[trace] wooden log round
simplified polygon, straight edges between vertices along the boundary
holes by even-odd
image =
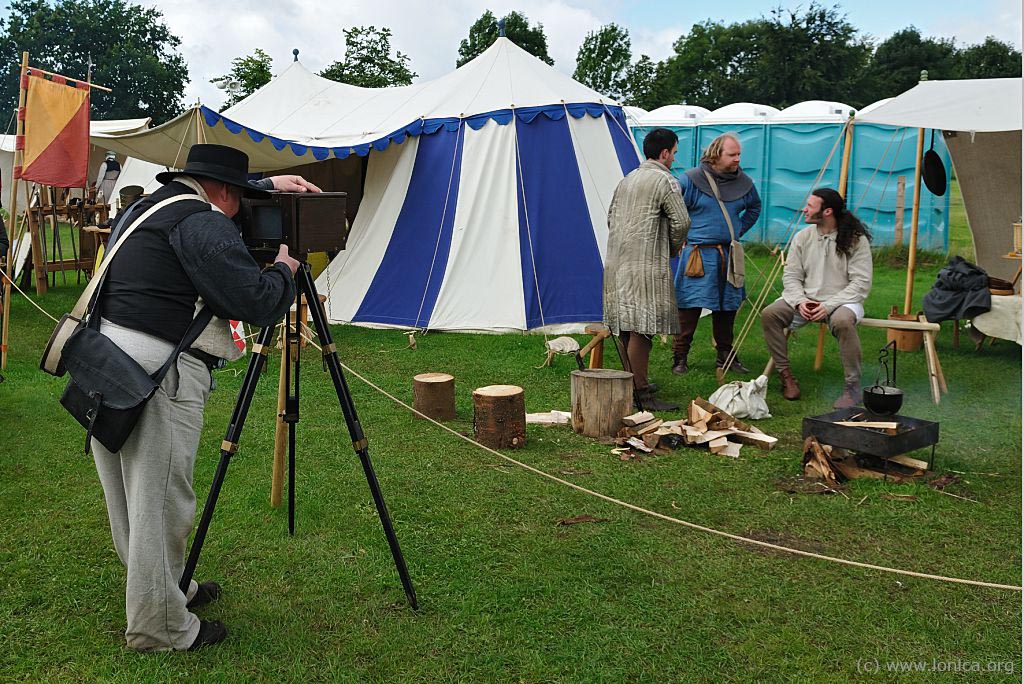
[[[589,369],[571,371],[571,387],[572,425],[575,432],[592,437],[615,436],[622,425],[622,418],[633,413],[633,394],[632,373],[610,369]]]
[[[491,448],[522,448],[526,442],[526,425],[525,396],[522,388],[511,385],[493,385],[476,389],[473,393],[474,411],[474,435],[478,442]]]
[[[455,389],[455,380],[453,376],[446,373],[429,372],[416,375],[413,379],[414,408],[421,413],[437,421],[447,421],[456,418]],[[414,414],[418,419],[420,414]]]

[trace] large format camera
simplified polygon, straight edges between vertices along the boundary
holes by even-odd
[[[301,193],[274,192],[271,197],[264,199],[243,199],[239,213],[243,240],[255,257],[271,257],[276,254],[281,244],[287,244],[291,257],[302,260],[311,252],[326,252],[333,256],[336,252],[345,249],[349,229],[346,221],[346,192]]]

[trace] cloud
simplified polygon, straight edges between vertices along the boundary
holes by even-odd
[[[205,0],[177,0],[173,2],[143,2],[161,11],[170,30],[182,39],[181,51],[189,66],[191,83],[186,87],[185,103],[194,103],[197,99],[212,107],[220,107],[225,95],[208,81],[229,71],[232,60],[261,48],[274,58],[272,71],[277,74],[292,61],[292,48],[299,48],[301,62],[316,72],[344,56],[344,27],[371,25],[392,29],[392,49],[407,54],[418,81],[436,78],[454,69],[460,41],[468,35],[469,28],[488,8],[499,17],[515,9],[525,14],[532,24],[542,23],[549,42],[549,52],[560,70],[570,74],[574,71],[576,52],[586,33],[611,20],[581,4],[562,1],[534,0],[512,4],[475,0],[454,0],[444,3],[408,3],[391,0],[358,0],[342,3],[315,3],[298,0],[265,0],[209,2]]]
[[[988,36],[993,36],[1002,41],[1010,43],[1019,48],[1021,44],[1022,31],[1021,8],[1021,0],[998,0],[983,5],[969,14],[953,15],[950,11],[924,24],[926,33],[931,35],[956,38],[958,44],[973,44],[983,42]]]
[[[224,94],[208,81],[229,72],[232,60],[261,48],[273,57],[272,72],[279,73],[292,61],[292,48],[299,48],[301,62],[316,72],[344,56],[343,28],[368,24],[392,29],[392,49],[407,54],[418,81],[440,77],[455,68],[460,41],[466,37],[470,26],[488,9],[500,17],[515,9],[525,14],[532,24],[542,23],[556,68],[570,75],[574,71],[576,54],[586,34],[612,21],[629,30],[635,58],[645,53],[657,62],[672,54],[672,44],[697,20],[693,7],[655,0],[640,5],[622,0],[527,0],[495,2],[491,0],[450,0],[444,3],[404,2],[400,0],[347,0],[343,3],[315,2],[308,0],[223,0],[215,3],[208,0],[141,1],[160,10],[172,32],[182,39],[181,51],[189,66],[191,82],[186,88],[185,103],[200,101],[216,109],[224,101]],[[1021,12],[1019,0],[983,0],[979,6],[960,5],[960,12],[952,8],[922,16],[921,27],[928,35],[955,36],[960,42],[978,42],[991,34],[1020,46]],[[736,5],[725,22],[757,16],[762,10]],[[904,25],[900,24],[874,33],[882,38]],[[852,19],[855,25],[879,23],[861,17]]]

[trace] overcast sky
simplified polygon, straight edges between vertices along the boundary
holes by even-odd
[[[572,74],[576,54],[585,34],[613,21],[629,30],[635,58],[644,52],[657,61],[670,55],[672,43],[695,23],[709,19],[728,23],[758,17],[776,6],[807,7],[807,2],[732,0],[711,5],[683,0],[524,0],[514,3],[485,0],[448,0],[444,2],[389,0],[344,0],[336,2],[297,0],[177,0],[157,3],[144,0],[141,4],[160,8],[170,29],[182,39],[181,51],[189,66],[191,82],[186,89],[186,104],[200,100],[217,109],[225,97],[209,80],[228,71],[232,59],[261,48],[274,58],[273,72],[278,74],[292,59],[292,48],[300,49],[300,60],[314,72],[344,56],[343,28],[355,25],[387,26],[393,31],[392,48],[409,55],[418,81],[435,78],[454,69],[459,42],[466,37],[471,24],[488,8],[499,17],[514,9],[524,13],[533,24],[542,22],[557,69]],[[933,0],[858,0],[840,4],[853,25],[880,40],[911,24],[927,35],[954,38],[961,44],[979,42],[989,35],[1021,46],[1021,0],[976,0],[969,2],[937,2]]]

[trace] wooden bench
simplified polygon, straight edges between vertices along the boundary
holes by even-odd
[[[859,326],[884,329],[921,331],[923,336],[926,368],[928,372],[932,398],[935,404],[940,403],[941,394],[948,393],[948,389],[935,344],[935,337],[941,328],[939,324],[930,322],[922,315],[915,321],[906,321],[883,319],[864,318],[857,322]],[[819,329],[817,346],[813,368],[816,372],[822,367],[824,355],[824,344],[827,328],[826,324],[820,324]],[[769,361],[769,366],[766,370],[766,375],[774,364]]]

